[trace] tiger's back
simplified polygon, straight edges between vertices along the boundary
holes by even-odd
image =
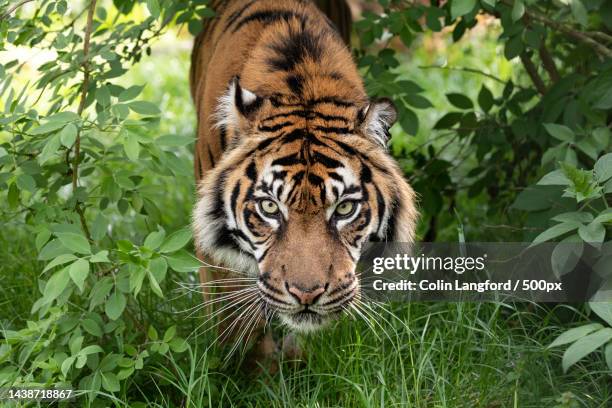
[[[282,114],[293,107],[300,106],[312,111],[321,113],[316,121],[312,116],[308,120],[310,126],[332,126],[353,120],[367,102],[367,97],[360,77],[352,60],[350,52],[331,21],[311,1],[297,0],[232,0],[218,2],[212,5],[218,16],[207,22],[204,29],[196,39],[192,55],[190,84],[198,118],[197,139],[195,157],[195,174],[198,181],[206,171],[213,168],[229,145],[236,142],[237,134],[233,133],[231,127],[223,124],[218,115],[219,104],[233,78],[240,78],[240,85],[260,97],[269,98],[273,103],[269,110],[280,115],[266,123],[273,128],[288,122]],[[338,119],[325,121],[325,117]]]

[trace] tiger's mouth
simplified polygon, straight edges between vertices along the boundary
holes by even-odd
[[[296,331],[306,332],[318,330],[326,325],[336,317],[337,317],[338,313],[328,314],[322,314],[311,309],[305,308],[305,309],[292,313],[279,313],[279,317],[282,322],[291,328]]]

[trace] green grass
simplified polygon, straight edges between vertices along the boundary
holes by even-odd
[[[302,363],[283,361],[277,374],[272,376],[244,372],[234,363],[223,365],[224,351],[218,348],[207,352],[214,334],[192,336],[187,353],[154,357],[120,393],[103,405],[166,407],[402,407],[606,407],[612,405],[612,384],[601,355],[597,354],[572,368],[568,374],[562,373],[560,351],[545,349],[557,335],[584,316],[566,306],[513,305],[490,303],[408,303],[392,305],[393,315],[385,313],[368,323],[345,318],[324,331],[300,338],[308,358]],[[147,83],[144,98],[160,103],[163,112],[159,133],[193,134],[195,121],[187,84],[188,50],[170,41],[155,49],[152,57],[137,65],[123,81],[127,83]],[[36,258],[32,232],[16,221],[6,223],[0,231],[0,326],[16,330],[37,317],[30,315],[31,306],[38,296],[37,280],[42,267]],[[413,61],[404,68],[425,88],[438,110],[424,113],[421,132],[414,143],[426,141],[432,124],[447,108],[441,90],[464,91],[473,96],[484,79],[469,74],[469,81],[463,74],[437,70],[419,70],[417,66],[428,62],[420,50]],[[161,327],[178,324],[181,335],[187,336],[205,319],[201,314],[189,319],[184,311],[202,301],[197,293],[175,298],[176,281],[195,281],[197,276],[171,273],[165,283],[166,302],[145,294],[141,300],[142,314]],[[159,193],[165,208],[164,223],[175,227],[187,224],[193,196],[193,179],[185,176]],[[449,48],[453,58],[464,66],[494,66],[495,45],[487,42],[479,54],[458,55],[463,48]],[[478,219],[478,206],[463,202],[468,210]],[[190,165],[190,152],[176,152]],[[276,327],[275,336],[280,339],[285,331]],[[564,406],[556,402],[564,395],[567,402]],[[145,401],[137,406],[128,401]],[[505,78],[509,75],[504,65]]]
[[[125,401],[144,401],[150,407],[232,407],[392,407],[550,407],[566,392],[581,407],[608,407],[612,402],[612,386],[602,358],[598,356],[574,367],[569,374],[562,374],[559,353],[545,348],[570,322],[567,317],[579,315],[565,306],[547,307],[525,304],[469,303],[409,303],[392,305],[393,316],[378,308],[380,316],[368,323],[344,318],[326,330],[300,338],[307,355],[305,363],[283,361],[276,375],[246,373],[233,361],[224,365],[225,350],[214,348],[207,352],[215,333],[191,337],[189,350],[182,354],[171,354],[153,359],[115,399],[115,406],[132,406]],[[34,288],[40,265],[26,255],[34,252],[20,233],[3,230],[18,238],[13,243],[1,237],[0,261],[3,266],[0,296],[2,327],[20,328],[29,315],[29,308],[37,296]],[[169,320],[179,325],[179,330],[186,337],[204,320],[203,314],[189,319],[185,311],[200,301],[199,295],[173,291],[161,305],[154,297],[145,297],[142,302],[144,311],[157,323]],[[167,281],[167,288],[176,287],[175,279],[189,279],[184,275],[174,275]],[[280,339],[286,332],[277,326],[275,336]]]

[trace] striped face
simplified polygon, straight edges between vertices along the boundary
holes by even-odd
[[[257,275],[260,294],[267,309],[275,312],[283,322],[297,330],[312,330],[344,311],[359,295],[359,282],[355,270],[364,242],[371,240],[391,240],[412,241],[416,215],[413,192],[381,144],[380,136],[386,134],[390,123],[389,103],[384,102],[360,111],[326,100],[308,107],[262,100],[242,90],[235,81],[228,92],[233,103],[226,98],[221,104],[222,109],[233,109],[220,113],[233,147],[203,180],[198,204],[193,215],[198,247],[218,262]],[[249,117],[248,105],[258,107],[257,117]]]

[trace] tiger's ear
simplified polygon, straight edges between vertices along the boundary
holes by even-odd
[[[234,77],[229,83],[227,90],[219,99],[215,114],[216,126],[237,131],[244,130],[254,118],[257,112],[263,105],[264,99],[258,96],[254,93],[241,87],[239,77]]]
[[[392,101],[386,98],[382,98],[372,102],[360,112],[361,122],[360,126],[365,135],[371,138],[377,143],[386,149],[390,135],[389,130],[395,122],[397,118],[397,111]]]

